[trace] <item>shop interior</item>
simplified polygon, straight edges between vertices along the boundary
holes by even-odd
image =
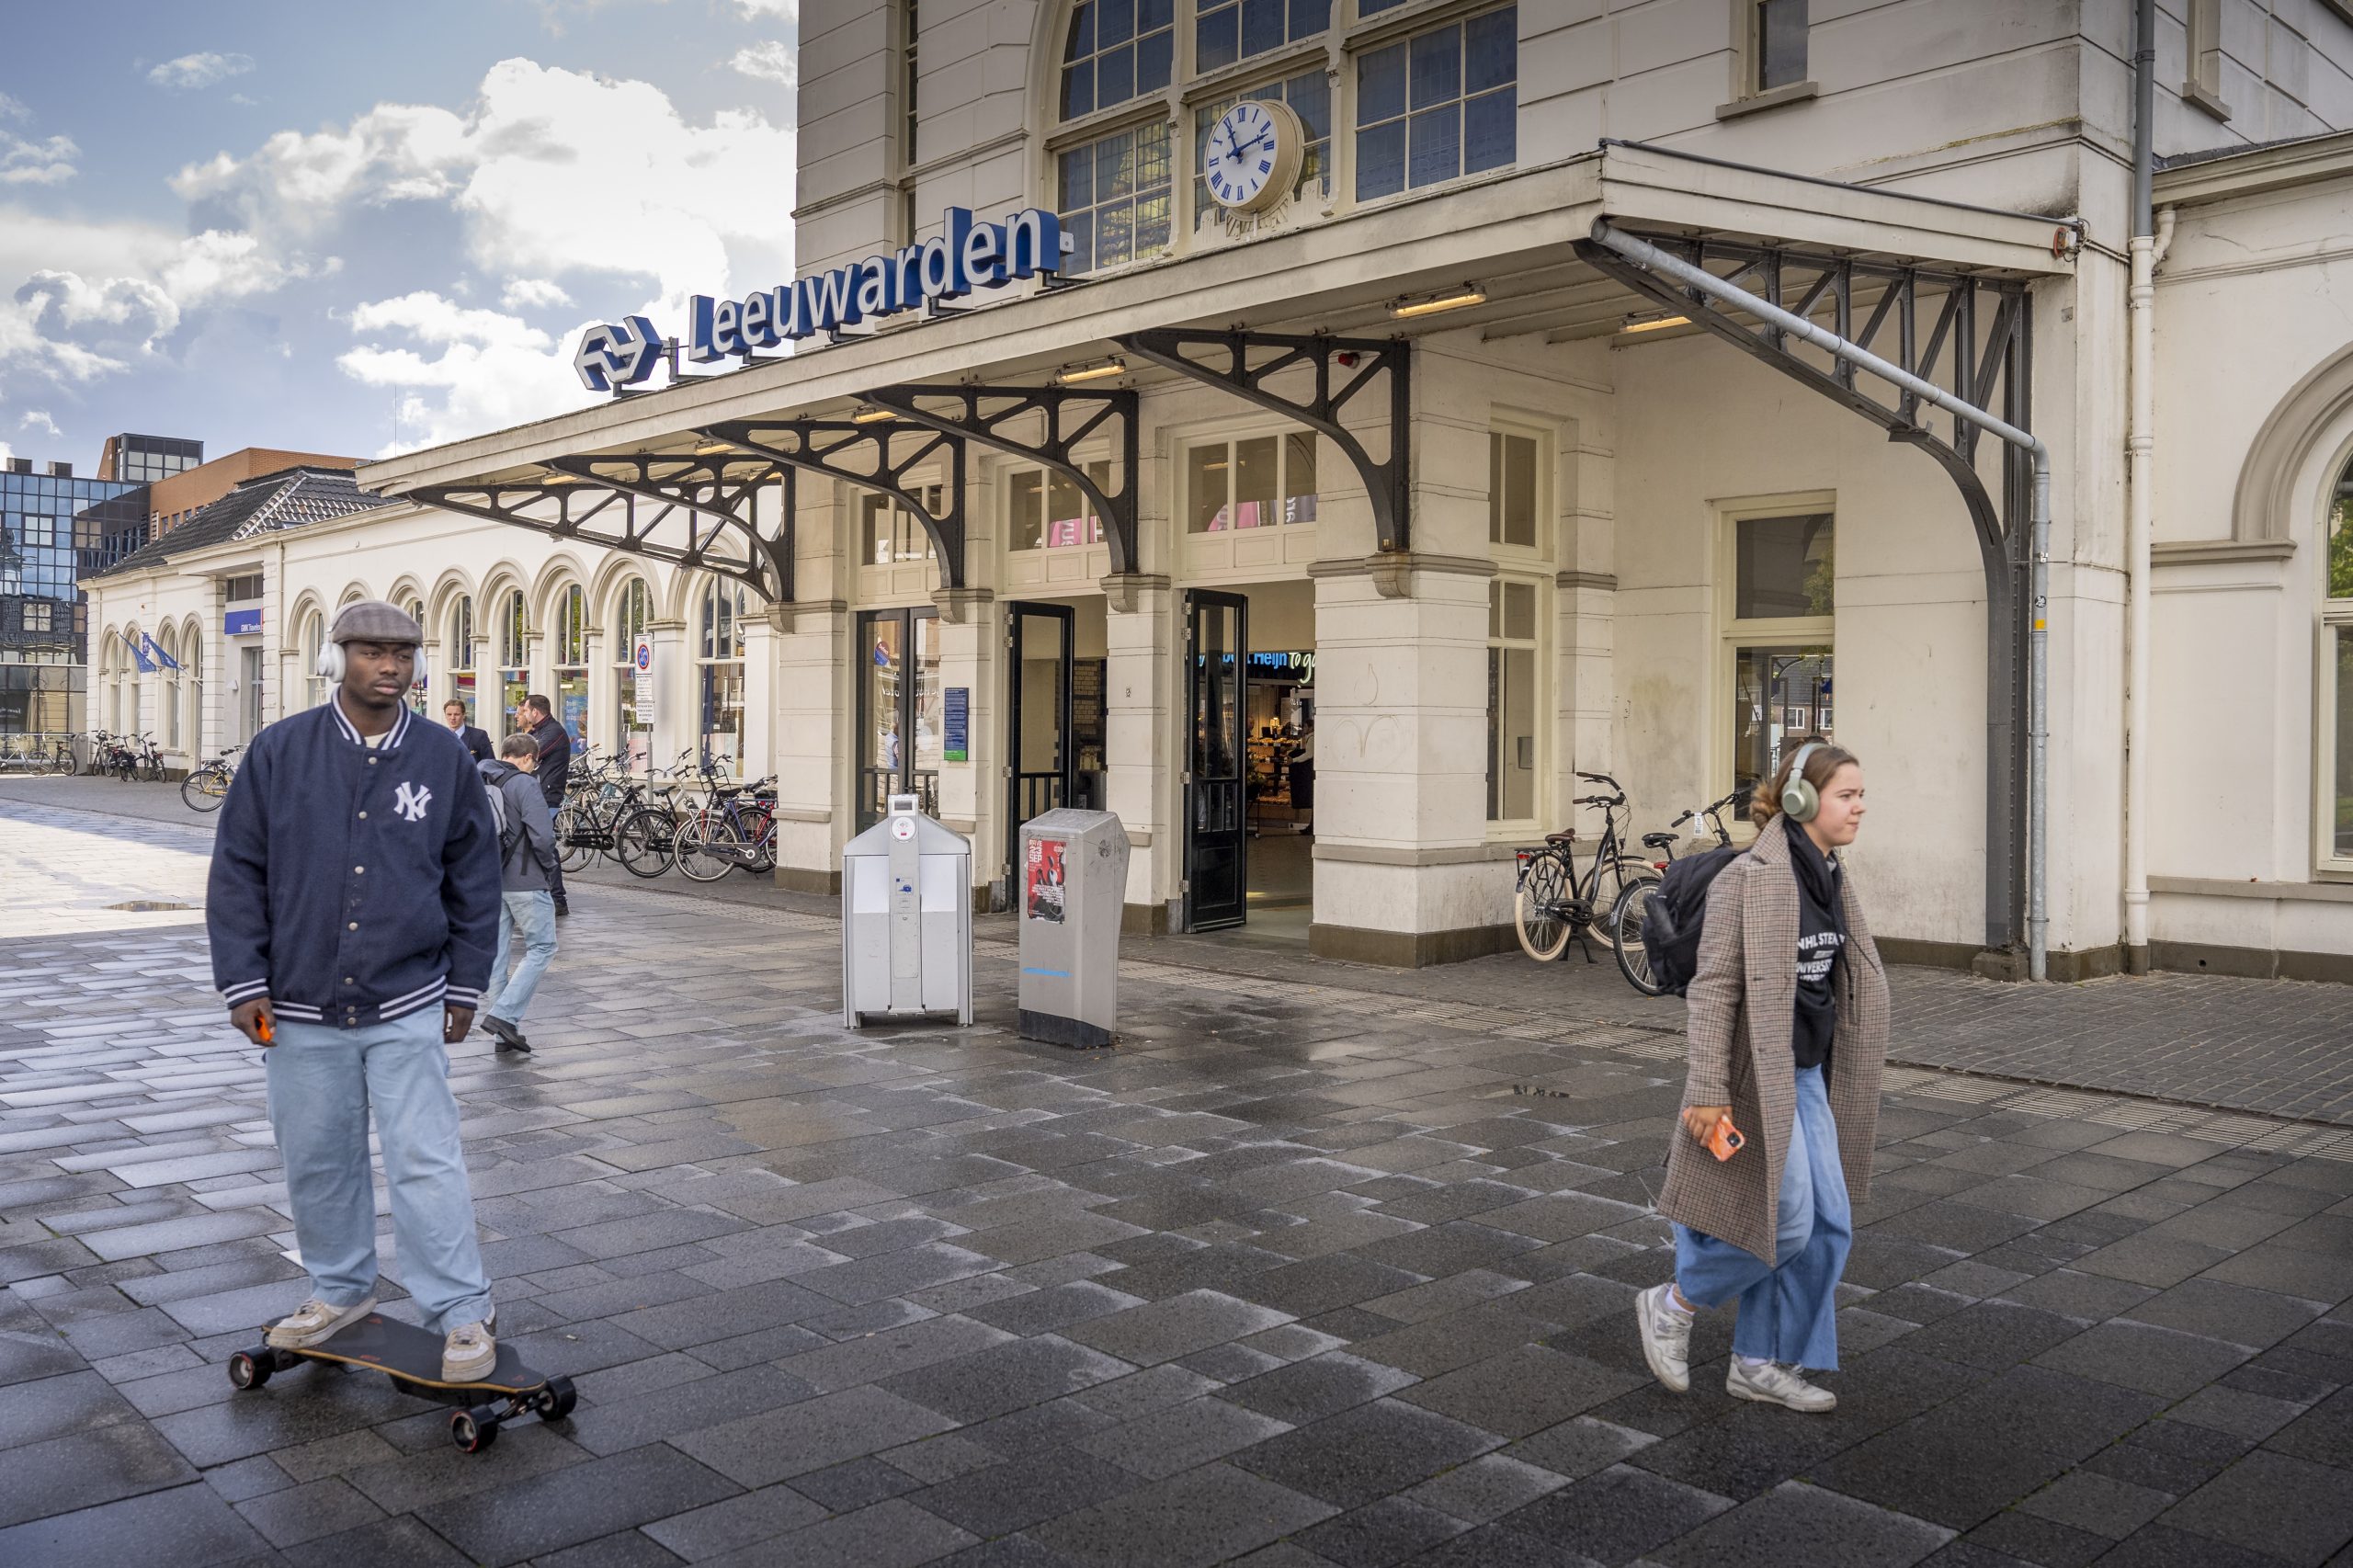
[[[1315,767],[1314,607],[1313,583],[1302,579],[1252,585],[1233,590],[1247,599],[1245,759],[1247,918],[1242,930],[1256,938],[1306,942],[1313,911],[1313,839]]]

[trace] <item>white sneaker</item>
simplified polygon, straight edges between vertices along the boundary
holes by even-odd
[[[442,1368],[443,1381],[452,1382],[477,1381],[494,1369],[496,1362],[494,1312],[487,1321],[461,1324],[447,1335]]]
[[[371,1295],[352,1307],[338,1309],[313,1298],[305,1301],[295,1312],[278,1321],[266,1333],[267,1343],[273,1347],[293,1349],[315,1346],[347,1326],[374,1311],[379,1301]]]
[[[1689,1389],[1688,1353],[1693,1315],[1672,1305],[1672,1284],[1661,1284],[1639,1293],[1636,1307],[1642,1347],[1648,1365],[1662,1383],[1678,1394]]]
[[[1807,1382],[1795,1369],[1770,1362],[1751,1366],[1736,1356],[1733,1357],[1725,1390],[1733,1397],[1761,1403],[1777,1403],[1802,1413],[1825,1413],[1836,1408],[1838,1400],[1833,1392]]]

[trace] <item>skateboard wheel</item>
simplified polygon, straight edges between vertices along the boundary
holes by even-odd
[[[487,1406],[452,1412],[449,1421],[452,1441],[460,1451],[471,1454],[480,1452],[491,1447],[497,1436],[498,1422]]]
[[[228,1374],[233,1386],[242,1391],[259,1387],[267,1382],[274,1368],[276,1358],[274,1353],[266,1349],[253,1352],[243,1351],[233,1354],[228,1363]]]
[[[576,1403],[576,1391],[570,1379],[555,1375],[532,1398],[532,1407],[543,1421],[563,1420],[572,1413]]]

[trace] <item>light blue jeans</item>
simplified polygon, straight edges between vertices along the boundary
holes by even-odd
[[[478,1250],[473,1210],[443,1040],[443,1007],[435,1005],[393,1021],[351,1029],[278,1019],[275,1044],[265,1051],[268,1110],[286,1172],[297,1241],[317,1300],[347,1308],[376,1293],[379,1266],[369,1152],[369,1120],[373,1108],[386,1176],[403,1283],[425,1312],[426,1326],[444,1332],[490,1316],[491,1289]]]
[[[491,976],[483,997],[485,1011],[509,1024],[518,1024],[558,948],[552,892],[543,891],[505,892],[496,953]],[[506,976],[514,936],[520,934],[524,954],[511,980]]]
[[[1822,1066],[1796,1070],[1796,1122],[1786,1153],[1777,1218],[1778,1267],[1725,1241],[1676,1224],[1677,1283],[1685,1300],[1703,1309],[1738,1300],[1733,1345],[1734,1354],[1820,1370],[1836,1369],[1836,1290],[1853,1242],[1851,1210]]]

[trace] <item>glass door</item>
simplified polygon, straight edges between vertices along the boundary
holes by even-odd
[[[860,673],[856,781],[857,828],[860,832],[882,819],[890,794],[914,793],[926,815],[938,815],[938,786],[943,740],[937,610],[925,607],[862,612],[858,619]]]
[[[1071,607],[1013,602],[1007,641],[1007,754],[1009,764],[1007,869],[1019,865],[1019,837],[1022,825],[1040,813],[1073,804],[1074,779],[1073,687],[1075,612]]]
[[[1246,847],[1244,779],[1247,708],[1247,600],[1239,596],[1198,590],[1188,593],[1188,711],[1191,733],[1185,783],[1187,835],[1185,898],[1188,930],[1200,931],[1241,925],[1246,914]]]

